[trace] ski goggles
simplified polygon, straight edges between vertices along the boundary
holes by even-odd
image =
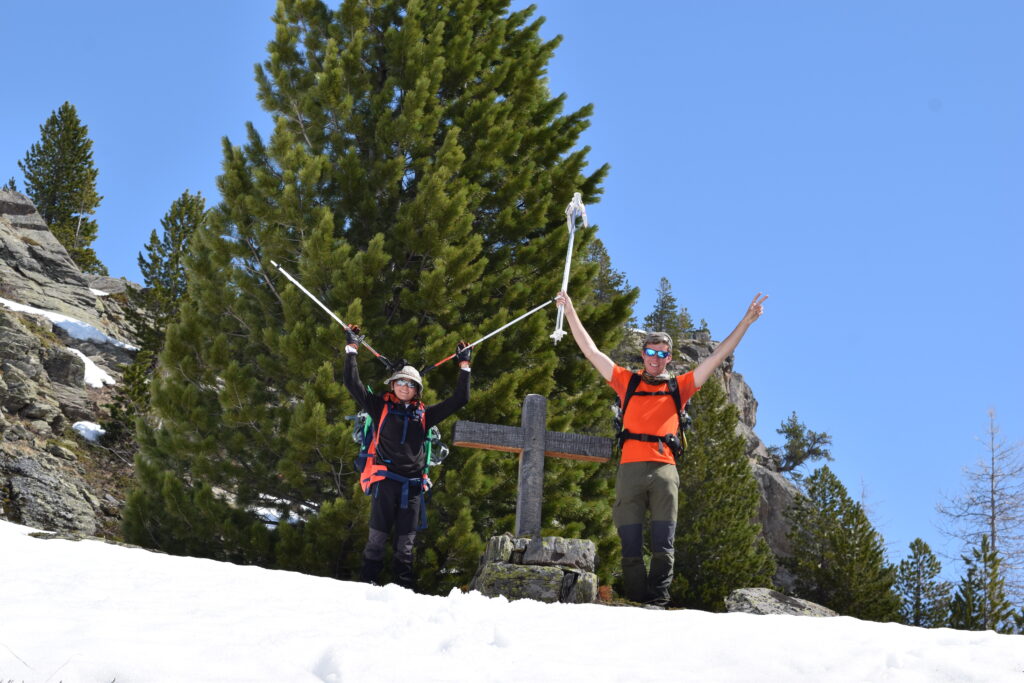
[[[643,351],[646,356],[650,357],[654,357],[656,356],[660,359],[665,359],[671,355],[670,351],[657,350],[649,348],[644,348]]]
[[[401,386],[415,389],[419,389],[418,385],[414,382],[410,380],[404,379],[398,379],[394,381],[394,385]]]

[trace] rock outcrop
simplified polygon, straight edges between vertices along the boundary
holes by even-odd
[[[733,591],[726,599],[726,608],[728,612],[737,612],[764,615],[776,614],[819,617],[838,616],[836,612],[819,604],[786,595],[768,588],[745,588]]]
[[[121,305],[113,294],[127,285],[121,280],[84,276],[49,230],[27,196],[3,189],[0,193],[0,517],[41,529],[92,534],[114,525],[120,501],[95,482],[110,475],[91,458],[83,455],[91,448],[71,427],[79,421],[99,422],[113,390],[109,384],[120,379],[120,365],[131,362],[134,352]],[[94,386],[87,384],[87,370]]]

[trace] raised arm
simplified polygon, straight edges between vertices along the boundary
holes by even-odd
[[[557,294],[555,298],[557,304],[564,306],[565,318],[568,322],[573,336],[577,344],[584,355],[606,381],[610,381],[615,364],[608,356],[599,350],[582,324],[567,293],[563,291]]]
[[[763,303],[769,296],[758,293],[754,298],[740,322],[736,327],[716,348],[711,355],[699,364],[694,371],[694,382],[697,387],[701,387],[727,357],[732,354],[749,327],[763,314]]]

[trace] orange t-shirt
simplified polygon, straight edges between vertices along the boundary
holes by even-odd
[[[675,402],[670,394],[658,396],[646,396],[633,394],[624,418],[623,427],[630,432],[657,435],[673,434],[678,431],[679,423]],[[671,463],[675,462],[672,451],[665,445],[659,442],[643,442],[628,438],[623,442],[620,463],[649,461]],[[620,405],[623,400],[632,371],[615,365],[609,384],[619,397]],[[697,392],[692,371],[676,377],[682,406]],[[668,391],[667,384],[653,385],[641,381],[635,391]]]

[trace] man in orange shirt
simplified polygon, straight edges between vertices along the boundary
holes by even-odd
[[[679,479],[671,442],[679,427],[679,416],[675,401],[669,388],[672,378],[665,370],[671,360],[672,338],[664,332],[648,332],[642,347],[643,372],[634,373],[617,365],[596,346],[579,319],[571,300],[565,292],[559,292],[555,302],[565,308],[565,318],[581,351],[614,390],[622,403],[632,375],[639,374],[639,383],[622,416],[623,437],[613,516],[622,546],[623,585],[627,599],[661,607],[668,603],[674,563],[674,539],[677,515]],[[735,329],[716,348],[713,353],[690,372],[675,377],[682,407],[735,349],[751,324],[763,313],[763,302],[768,298],[758,293]],[[643,562],[643,523],[647,509],[651,512],[651,565],[649,573]]]

